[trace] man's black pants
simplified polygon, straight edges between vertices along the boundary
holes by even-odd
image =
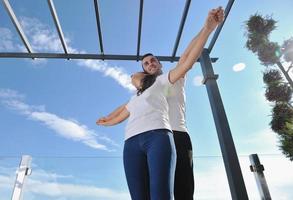
[[[175,200],[193,200],[194,186],[193,164],[192,150],[192,146],[191,141],[189,135],[185,132],[173,131],[173,134],[176,148],[177,158],[175,176],[174,190],[174,194]]]

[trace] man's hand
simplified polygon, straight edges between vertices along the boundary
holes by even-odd
[[[204,26],[204,28],[205,28],[210,31],[213,31],[218,25],[224,21],[224,17],[225,17],[224,11],[222,7],[217,7],[219,8],[210,10]]]

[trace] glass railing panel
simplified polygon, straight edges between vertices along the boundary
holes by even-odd
[[[18,168],[20,163],[21,157],[16,157],[0,156],[0,199],[6,200],[11,199],[15,182],[15,180]]]

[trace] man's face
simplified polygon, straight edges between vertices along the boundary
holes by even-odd
[[[155,56],[150,56],[152,55],[145,57],[142,61],[142,65],[146,73],[147,71],[147,73],[152,75],[155,74],[159,74],[163,72],[161,70],[162,66],[158,60]]]

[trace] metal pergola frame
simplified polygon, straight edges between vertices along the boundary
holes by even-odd
[[[69,53],[68,50],[60,22],[54,5],[53,0],[47,0],[48,4],[58,35],[64,51],[64,53],[50,53],[40,52],[38,53],[34,52],[21,26],[17,17],[8,0],[2,0],[5,7],[21,39],[27,50],[27,52],[0,52],[0,58],[45,58],[68,59],[89,59],[112,60],[134,60],[138,61],[141,60],[142,56],[140,53],[141,36],[143,16],[143,10],[144,0],[140,0],[139,13],[138,27],[137,46],[136,55],[121,55],[105,54],[104,49],[103,43],[102,30],[100,20],[99,4],[98,0],[93,0],[95,11],[96,20],[100,51],[100,54],[91,54]],[[191,0],[186,0],[184,9],[179,28],[173,50],[172,55],[168,56],[156,56],[162,61],[167,61],[171,62],[178,61],[180,57],[176,56],[177,51],[184,26],[188,13],[191,2]],[[211,51],[213,46],[212,43],[215,43],[217,38],[220,33],[221,29],[218,28],[215,33],[209,48],[209,51]],[[212,62],[216,62],[218,58],[212,58]],[[227,13],[228,15],[231,5]]]
[[[222,154],[231,194],[233,200],[249,200],[244,182],[231,132],[223,104],[216,80],[217,80],[218,75],[214,74],[212,63],[216,62],[218,58],[211,58],[210,54],[218,38],[235,0],[229,0],[225,10],[225,20],[221,25],[217,27],[207,48],[203,50],[202,54],[198,62],[200,62],[204,78],[203,82],[206,86],[208,95],[217,132]],[[138,61],[142,59],[140,52],[141,32],[142,28],[144,0],[140,0],[139,11],[137,47],[136,55],[115,55],[105,54],[103,44],[102,30],[100,20],[99,5],[98,0],[93,0],[95,11],[98,36],[100,47],[100,54],[75,54],[69,53],[66,44],[60,23],[58,19],[57,13],[52,0],[47,0],[64,52],[65,53],[34,53],[12,8],[8,0],[2,0],[7,11],[12,21],[28,52],[24,53],[20,52],[0,52],[0,58],[48,58],[71,59],[89,59],[112,60],[129,60]],[[173,50],[172,55],[168,56],[163,56],[157,55],[159,60],[172,62],[180,60],[176,54],[190,6],[191,0],[186,0],[179,28]]]

